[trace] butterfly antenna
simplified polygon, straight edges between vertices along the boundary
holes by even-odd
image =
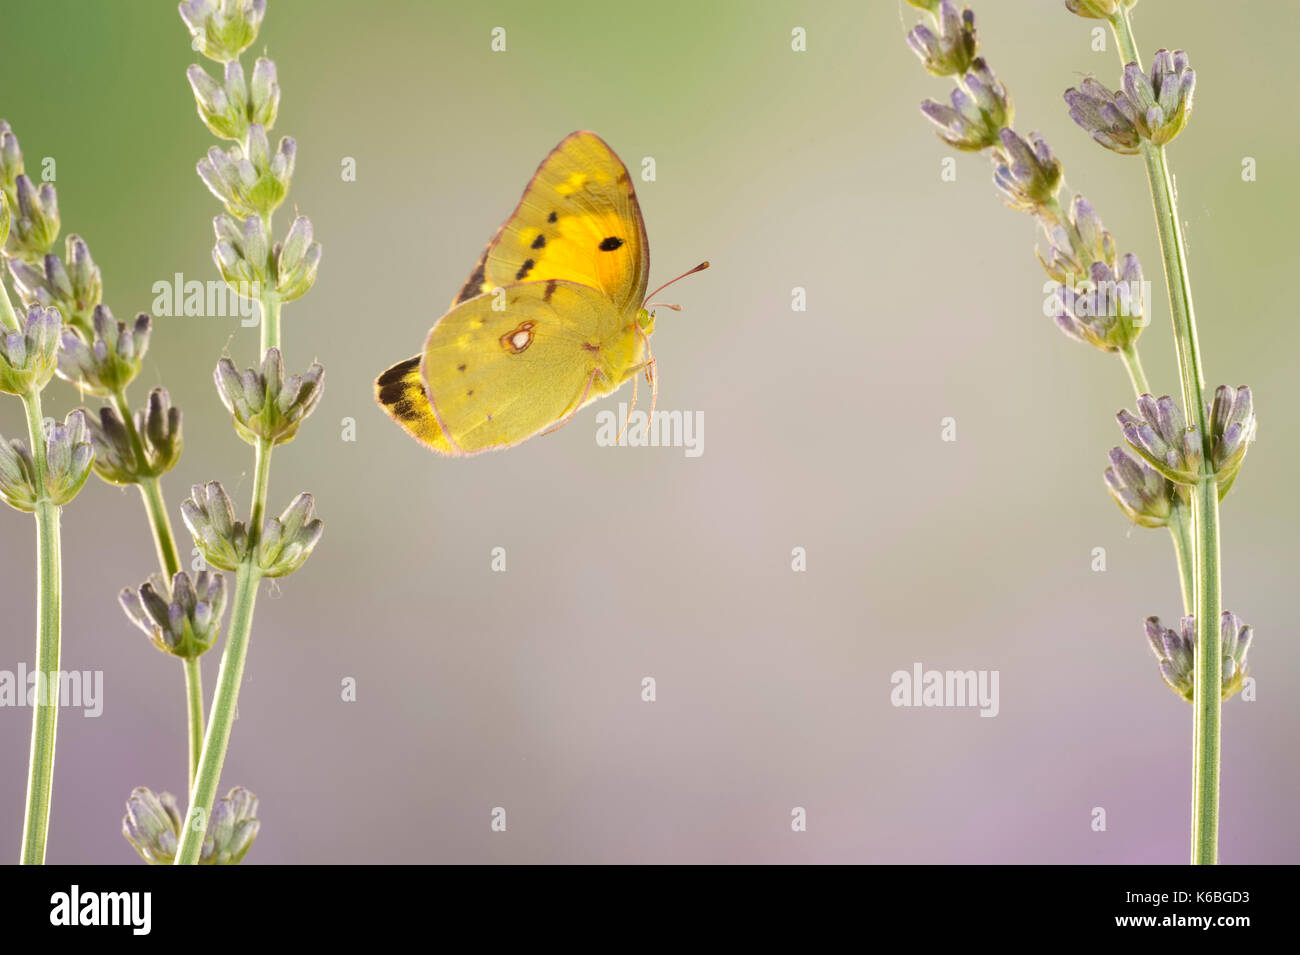
[[[700,264],[665,283],[647,295],[643,308],[664,307],[677,311],[681,311],[681,306],[663,303],[656,303],[649,301],[657,294],[678,281],[690,275],[704,270],[710,267],[710,263],[706,261]]]

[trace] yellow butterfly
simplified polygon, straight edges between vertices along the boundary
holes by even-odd
[[[581,130],[565,138],[541,163],[512,215],[489,242],[465,285],[428,334],[423,353],[389,368],[376,381],[376,398],[386,413],[421,443],[444,455],[466,455],[511,446],[566,423],[583,405],[614,391],[643,372],[657,394],[657,379],[648,341],[655,322],[647,296],[649,253],[645,228],[631,179],[616,153],[596,134]],[[706,261],[685,275],[709,267]]]

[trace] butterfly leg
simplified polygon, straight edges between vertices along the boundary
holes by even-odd
[[[581,397],[570,412],[559,421],[541,434],[549,434],[558,430],[570,421],[581,407],[585,404],[589,395],[596,376],[602,372],[597,367],[592,373]]]
[[[647,382],[652,391],[650,412],[648,420],[652,422],[657,402],[658,387],[657,362],[653,355],[648,335],[644,334],[638,326],[637,330],[641,337],[647,353],[647,360],[644,364],[644,371]]]
[[[657,401],[658,381],[656,370],[656,361],[653,357],[641,365],[634,367],[630,373],[634,386],[633,398],[629,409],[627,418],[618,436],[616,443],[621,443],[623,435],[626,431],[631,419],[631,414],[635,409],[637,401],[638,385],[638,380],[642,371],[644,372],[647,382],[652,388],[651,406],[648,420],[652,420]]]
[[[632,399],[627,416],[621,429],[616,439],[615,446],[621,445],[623,437],[626,432],[631,420],[631,415],[636,407],[638,395],[638,390],[639,368],[633,368],[630,374],[633,381],[634,389]]]
[[[646,379],[652,390],[651,405],[649,415],[649,419],[653,422],[653,416],[657,403],[658,385],[657,366],[657,360],[651,357],[647,363],[645,369],[645,373]]]

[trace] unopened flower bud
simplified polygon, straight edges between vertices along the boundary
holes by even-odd
[[[26,174],[17,175],[14,186],[14,208],[10,209],[11,220],[6,252],[9,256],[31,262],[39,262],[50,250],[60,230],[60,221],[56,192],[52,183],[43,183],[38,190]]]
[[[307,559],[323,532],[323,523],[318,519],[313,518],[313,496],[305,492],[298,495],[278,518],[269,518],[264,524],[259,542],[258,565],[264,577],[278,577],[287,575],[298,569]]]
[[[174,467],[183,449],[181,410],[171,405],[169,395],[165,388],[157,387],[151,391],[145,408],[135,412],[132,418],[135,435],[113,406],[101,407],[98,421],[90,420],[90,432],[96,450],[95,471],[105,481],[116,484],[133,484],[144,478],[159,476]]]
[[[1175,492],[1174,487],[1164,476],[1144,461],[1124,449],[1117,447],[1112,449],[1109,456],[1111,464],[1103,473],[1109,491],[1118,505],[1131,520],[1143,527],[1161,527],[1168,523]]]
[[[1137,400],[1138,416],[1124,410],[1118,413],[1117,418],[1129,447],[1165,477],[1176,484],[1192,485],[1197,482],[1202,456],[1202,438],[1196,427],[1187,425],[1182,410],[1174,399],[1168,395],[1156,398],[1149,394],[1142,394]]]
[[[1148,617],[1145,623],[1145,630],[1148,641],[1159,662],[1160,673],[1167,685],[1188,702],[1194,701],[1195,664],[1197,643],[1196,620],[1194,615],[1181,617],[1180,629],[1176,631],[1162,626],[1158,617]],[[1221,665],[1221,699],[1226,700],[1239,691],[1248,675],[1247,656],[1253,637],[1252,627],[1242,625],[1237,615],[1225,610],[1220,617]]]
[[[265,127],[260,124],[251,124],[248,133],[248,155],[238,143],[226,151],[214,146],[197,165],[198,173],[213,194],[222,201],[230,215],[243,218],[253,215],[268,216],[283,202],[293,173],[296,145],[292,138],[282,137],[274,154],[270,149]]]
[[[223,570],[235,570],[248,553],[248,538],[245,523],[235,520],[233,504],[219,482],[211,482],[205,486],[193,485],[191,497],[181,503],[183,519],[202,555],[209,564]]]
[[[1031,132],[1028,142],[1009,127],[1001,130],[999,134],[1001,146],[994,148],[992,155],[995,182],[1007,205],[1014,209],[1034,211],[1054,201],[1061,184],[1063,174],[1061,165],[1046,142],[1039,134]]]
[[[255,446],[263,439],[276,444],[287,443],[295,436],[301,423],[314,409],[321,398],[324,368],[316,362],[302,375],[285,376],[281,354],[277,348],[267,350],[260,372],[250,369],[241,375],[229,358],[221,358],[214,375],[218,392],[223,403],[231,414],[236,431],[244,441]]]
[[[97,305],[92,316],[92,334],[89,338],[75,327],[67,326],[63,329],[58,359],[58,375],[85,392],[102,397],[110,396],[123,390],[137,375],[148,345],[152,318],[146,313],[140,313],[131,326],[116,321],[107,306]]]
[[[306,216],[297,216],[294,221],[284,241],[277,244],[271,253],[276,282],[276,288],[282,302],[294,301],[305,294],[314,284],[321,257],[321,245],[314,241],[311,222]]]
[[[1006,89],[995,76],[982,57],[976,57],[972,62],[970,70],[963,76],[951,95],[949,105],[928,99],[922,103],[921,110],[937,127],[937,135],[952,147],[965,151],[978,151],[999,143],[999,130],[1011,123],[1014,111],[1012,102]]]
[[[84,411],[77,410],[70,413],[63,424],[54,423],[44,436],[45,472],[42,486],[31,450],[23,440],[5,441],[0,437],[0,498],[16,509],[27,512],[34,511],[39,501],[46,500],[60,507],[69,503],[84,485],[89,475],[93,458],[93,448],[88,435]]]
[[[219,634],[226,601],[225,580],[221,574],[206,570],[198,573],[192,580],[187,572],[177,572],[170,583],[160,574],[154,574],[138,588],[126,588],[119,594],[119,600],[129,619],[146,634],[158,649],[181,658],[194,659],[210,649]]]
[[[1254,441],[1257,427],[1251,390],[1247,385],[1238,387],[1220,386],[1216,389],[1209,413],[1210,425],[1210,460],[1217,476],[1220,498],[1227,493],[1239,472],[1250,444]]]
[[[939,76],[962,75],[971,67],[977,48],[974,14],[969,8],[959,11],[953,0],[941,0],[935,13],[937,33],[924,23],[919,24],[908,33],[907,41],[928,72]]]
[[[198,65],[189,66],[187,75],[194,93],[200,118],[214,135],[239,142],[243,141],[254,122],[268,129],[274,124],[278,107],[280,93],[273,62],[261,57],[254,68],[252,87],[248,85],[243,68],[236,59],[225,64],[223,81],[219,82]]]
[[[44,388],[53,376],[56,367],[62,320],[57,309],[32,305],[24,316],[19,316],[20,328],[14,330],[0,329],[0,391],[16,395],[26,395]]]
[[[234,60],[255,41],[266,9],[266,0],[183,0],[179,6],[180,14],[193,39],[192,47],[203,55],[218,62],[228,62]]]

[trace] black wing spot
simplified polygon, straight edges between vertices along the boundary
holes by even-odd
[[[468,397],[473,396],[474,393],[473,389],[469,389],[471,390],[467,390],[466,395]]]
[[[421,358],[417,356],[390,367],[378,379],[378,383],[381,387],[399,383],[407,373],[419,366]]]
[[[624,239],[614,236],[610,236],[602,240],[599,245],[599,250],[608,252],[619,249],[624,243]]]
[[[546,238],[544,234],[539,233],[530,245],[532,249],[536,250],[544,248],[546,244]]]
[[[553,279],[548,281],[544,294],[544,301],[548,302],[554,293],[557,284],[556,280]]]
[[[550,223],[555,223],[558,221],[558,217],[557,212],[553,210],[549,214],[547,220]]]
[[[523,280],[535,265],[535,261],[531,258],[525,260],[516,274],[515,278],[518,280]]]
[[[463,363],[457,366],[458,370],[462,372],[466,371],[467,365]]]

